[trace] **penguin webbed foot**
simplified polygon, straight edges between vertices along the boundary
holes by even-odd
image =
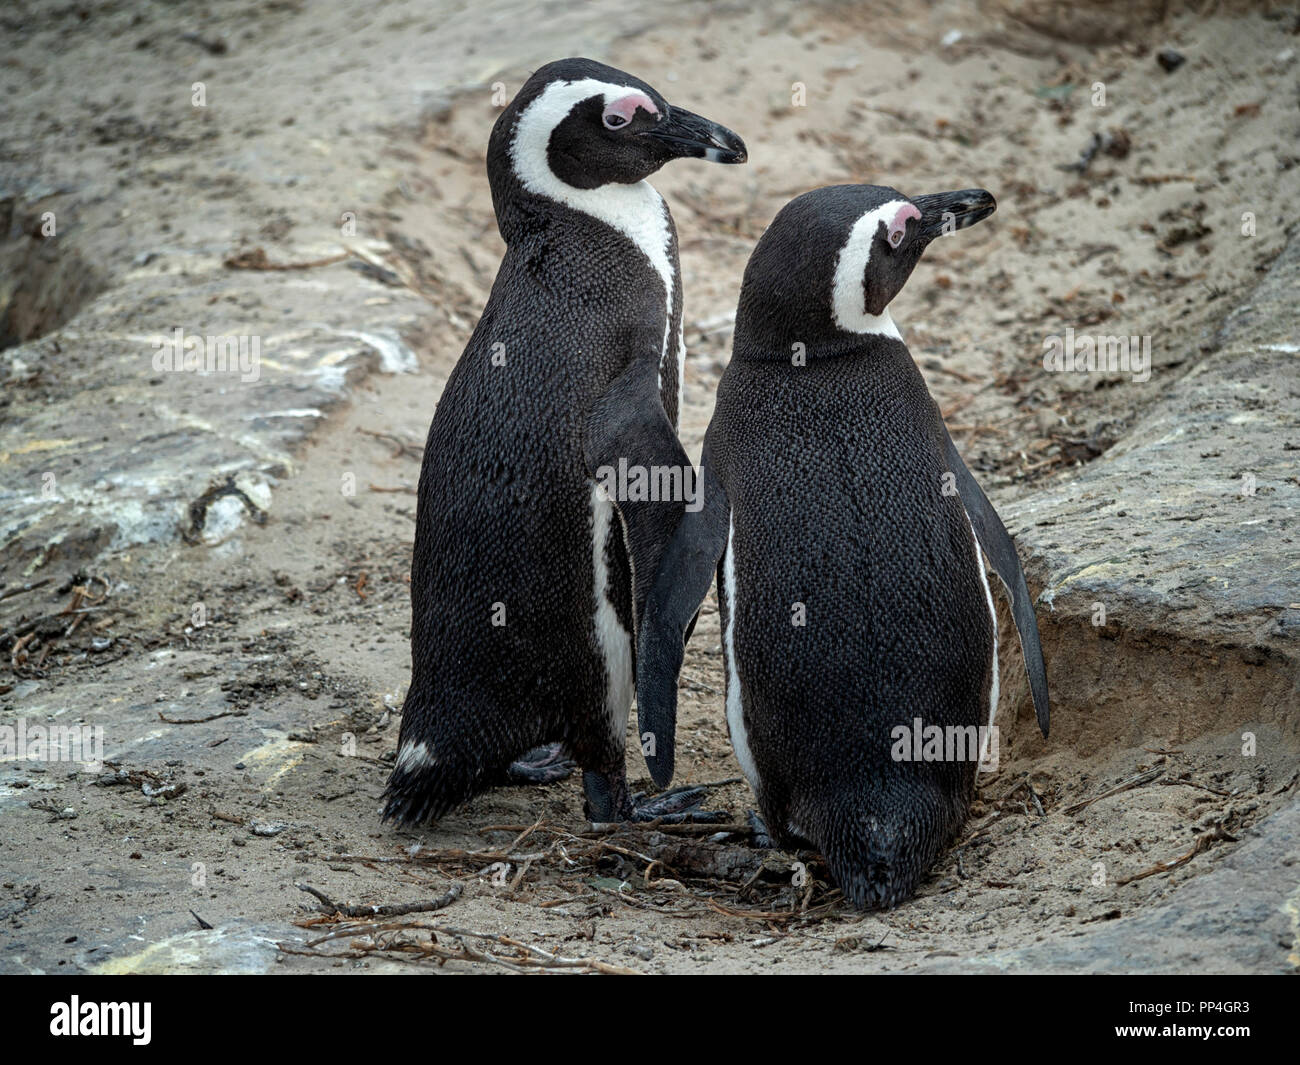
[[[722,823],[731,819],[728,811],[708,811],[699,809],[709,790],[702,787],[679,786],[650,797],[645,793],[638,793],[632,796],[632,813],[630,819],[635,822],[658,821],[667,824],[694,823]]]
[[[576,763],[567,755],[562,743],[556,742],[535,747],[510,764],[506,771],[506,782],[510,784],[548,784],[568,778],[576,767]]]
[[[583,777],[586,800],[584,809],[586,817],[593,824],[659,821],[666,824],[693,823],[719,823],[727,821],[730,815],[724,811],[706,811],[697,809],[707,794],[708,789],[702,787],[680,786],[649,797],[644,793],[630,794],[624,774],[620,772],[607,773],[586,771]]]
[[[755,810],[749,810],[745,815],[752,831],[751,842],[752,846],[762,849],[775,849],[776,844],[760,814]]]

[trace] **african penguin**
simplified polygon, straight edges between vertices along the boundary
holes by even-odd
[[[682,290],[675,228],[664,201],[645,179],[671,159],[690,157],[725,163],[745,162],[745,144],[728,129],[669,103],[644,81],[602,64],[575,57],[538,69],[499,117],[489,139],[487,166],[497,223],[507,248],[479,323],[445,388],[430,427],[420,476],[412,571],[411,681],[404,703],[396,762],[388,782],[382,816],[410,823],[433,818],[508,776],[545,781],[568,774],[567,756],[583,768],[589,818],[612,821],[679,810],[692,796],[634,806],[625,778],[625,728],[634,689],[635,617],[684,502],[611,493],[602,472],[624,465],[691,470],[676,435],[682,371]]]
[[[777,215],[748,262],[737,312],[732,359],[722,377],[704,447],[703,507],[685,514],[663,554],[639,633],[638,701],[641,731],[657,738],[650,772],[660,786],[672,778],[677,679],[688,629],[716,569],[723,630],[727,721],[735,754],[756,795],[769,834],[778,842],[816,846],[848,900],[862,908],[889,908],[908,898],[966,816],[998,694],[996,615],[980,549],[1010,592],[1040,727],[1047,735],[1049,710],[1046,677],[1033,607],[1012,539],[958,453],[888,310],[931,239],[985,218],[995,210],[994,197],[980,189],[909,198],[888,187],[836,185],[798,196]]]

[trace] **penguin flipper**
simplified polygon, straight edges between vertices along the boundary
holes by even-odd
[[[730,510],[725,490],[711,471],[707,446],[701,466],[702,507],[686,511],[663,553],[647,602],[638,642],[637,688],[638,724],[647,766],[655,783],[664,788],[672,779],[674,766],[677,684],[687,642],[726,545]],[[647,749],[644,739],[648,732],[654,743]]]
[[[668,420],[659,392],[657,363],[644,359],[634,361],[613,383],[588,412],[584,440],[584,459],[599,488],[605,487],[622,520],[623,537],[633,569],[634,636],[640,628],[646,598],[659,567],[660,557],[692,495],[698,495],[699,483],[694,468]],[[638,498],[653,485],[655,499]],[[632,476],[639,477],[640,490],[632,488]]]
[[[1019,636],[1040,730],[1046,738],[1049,728],[1049,699],[1046,673],[1034,608],[1014,542],[993,506],[963,461],[944,425],[945,452],[948,464],[956,479],[959,494],[980,546],[1010,595],[1013,616]]]

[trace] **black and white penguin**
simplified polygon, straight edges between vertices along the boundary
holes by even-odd
[[[677,679],[689,627],[716,569],[723,630],[727,721],[735,754],[754,791],[771,840],[819,848],[846,897],[859,907],[888,908],[907,898],[965,819],[998,697],[997,624],[980,548],[1009,590],[1040,726],[1048,734],[1048,693],[1034,610],[1012,539],[962,460],[887,309],[932,239],[990,216],[995,199],[982,189],[908,198],[889,187],[835,186],[800,195],[777,215],[748,262],[738,307],[732,359],[721,379],[703,456],[703,506],[684,515],[662,558],[639,633],[638,699],[641,731],[655,737],[651,774],[661,786],[672,778]]]
[[[665,202],[645,179],[671,159],[690,157],[725,163],[745,162],[745,144],[728,129],[669,103],[648,84],[622,71],[585,59],[566,59],[539,68],[498,118],[491,134],[486,163],[497,221],[507,249],[477,328],[445,387],[428,434],[420,480],[412,570],[412,675],[403,710],[397,757],[385,793],[384,817],[410,823],[433,818],[508,776],[545,781],[568,772],[558,749],[583,768],[588,814],[595,822],[655,816],[690,804],[690,793],[634,806],[625,778],[625,728],[634,690],[635,616],[685,502],[610,493],[609,470],[629,467],[693,472],[676,435],[683,367],[682,290],[675,229]]]

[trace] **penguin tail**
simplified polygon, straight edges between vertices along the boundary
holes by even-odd
[[[948,818],[928,816],[923,803],[897,810],[869,810],[843,802],[828,819],[825,838],[818,843],[833,878],[851,904],[861,910],[889,910],[914,896],[922,880],[949,841],[960,820],[953,822]]]
[[[435,742],[427,731],[412,727],[419,718],[404,711],[403,724],[396,760],[384,791],[381,820],[414,825],[438,819],[477,793],[486,789],[491,781],[490,775],[481,771],[475,772],[472,760],[455,757],[448,744]]]
[[[404,825],[417,825],[437,820],[463,800],[447,793],[445,782],[429,771],[401,771],[395,769],[389,778],[383,797],[381,820],[386,822],[391,820]]]
[[[892,909],[913,896],[920,878],[900,875],[901,871],[889,862],[878,861],[865,863],[851,862],[840,867],[828,857],[833,877],[848,901],[858,910],[879,911]]]

